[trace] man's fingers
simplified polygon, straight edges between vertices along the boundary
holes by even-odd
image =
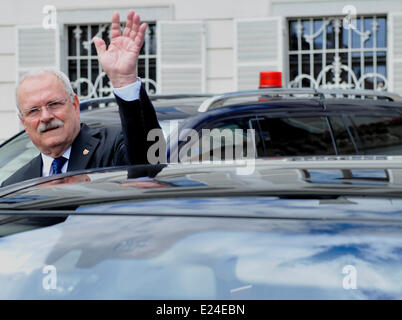
[[[133,17],[133,23],[129,37],[133,40],[135,40],[137,34],[139,30],[140,22],[140,16],[137,14],[136,13]]]
[[[144,41],[146,29],[147,29],[147,25],[146,23],[142,23],[138,30],[138,31],[133,39],[134,39],[135,44],[140,48],[142,47]]]
[[[133,25],[133,21],[134,11],[132,10],[130,10],[127,16],[126,26],[125,27],[123,32],[123,36],[129,36]]]
[[[97,53],[98,56],[101,56],[106,50],[106,44],[104,40],[98,37],[94,37],[93,40],[93,42],[95,46]]]
[[[121,32],[120,21],[119,13],[115,12],[112,17],[111,35],[111,39],[113,40],[113,39],[118,37],[121,36]]]
[[[135,13],[133,19],[133,25],[132,30],[133,30],[137,33],[139,29],[140,23],[140,15],[137,13]]]

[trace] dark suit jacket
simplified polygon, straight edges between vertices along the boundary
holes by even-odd
[[[107,127],[92,129],[81,123],[81,129],[78,135],[73,142],[68,165],[67,171],[131,164],[148,164],[147,155],[147,150],[155,142],[151,141],[147,141],[148,132],[152,129],[160,128],[153,106],[146,93],[145,89],[141,86],[140,95],[140,99],[131,102],[127,102],[116,96],[116,100],[119,106],[119,110],[122,126],[122,130],[118,127]],[[42,158],[40,154],[17,171],[2,183],[2,187],[18,182],[29,179],[40,177],[42,174]]]

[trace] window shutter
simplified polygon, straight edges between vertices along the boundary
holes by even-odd
[[[58,68],[59,66],[57,55],[57,44],[56,29],[45,29],[42,27],[19,27],[17,30],[17,35],[18,51],[17,60],[18,78],[25,72],[33,68],[44,67]]]
[[[388,33],[388,37],[389,59],[387,59],[387,63],[389,83],[389,90],[401,94],[402,94],[402,14],[400,13],[389,14]]]
[[[157,26],[157,55],[158,59],[157,68],[157,81],[161,93],[204,93],[206,89],[206,70],[205,62],[206,52],[205,29],[204,23],[196,21],[187,22],[158,21]]]
[[[239,20],[235,20],[235,63],[236,61],[235,72],[236,90],[242,90],[257,89],[259,85],[259,75],[261,71],[279,71],[283,72],[283,36],[282,27],[283,21],[281,17],[269,17],[271,18]],[[284,74],[281,78],[284,79]]]

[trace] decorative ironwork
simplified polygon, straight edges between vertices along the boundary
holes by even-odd
[[[348,66],[341,64],[339,56],[335,56],[334,60],[332,64],[325,67],[318,75],[316,79],[308,74],[302,74],[298,75],[295,79],[289,82],[288,87],[300,87],[303,79],[307,79],[313,84],[313,88],[338,89],[365,89],[363,84],[366,79],[373,78],[380,78],[383,82],[379,82],[376,89],[379,90],[386,90],[388,87],[388,80],[382,74],[376,73],[369,73],[365,74],[357,80],[357,78],[353,70],[348,67]],[[341,80],[343,79],[341,77],[342,70],[348,73],[352,80],[352,84]],[[324,79],[325,74],[330,71],[331,71],[333,75],[333,82],[325,82]]]
[[[93,84],[89,79],[85,78],[80,78],[72,82],[72,86],[75,91],[78,92],[78,88],[80,88],[82,84],[86,84],[88,88],[87,94],[83,95],[83,94],[79,95],[79,99],[85,99],[103,97],[109,97],[113,96],[113,88],[110,84],[110,82],[106,82],[109,84],[102,86],[101,84],[103,79],[107,79],[106,72],[101,72],[97,77]],[[155,80],[145,78],[140,81],[145,85],[149,82],[159,92],[159,87]]]
[[[289,87],[303,87],[307,86],[316,88],[365,89],[367,85],[377,90],[388,90],[388,81],[386,77],[386,17],[369,16],[355,19],[345,27],[342,23],[342,17],[331,17],[319,19],[315,18],[306,18],[289,21],[290,32],[289,55]]]
[[[317,38],[327,27],[330,22],[330,20],[325,20],[327,21],[324,21],[322,26],[321,26],[319,30],[318,30],[314,33],[309,35],[307,34],[304,35],[305,40],[312,45],[315,38]],[[302,35],[303,27],[300,21],[298,24],[297,32],[300,36]]]

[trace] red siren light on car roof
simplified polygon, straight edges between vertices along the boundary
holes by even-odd
[[[281,88],[282,86],[282,76],[281,72],[271,71],[267,71],[265,72],[260,72],[260,80],[259,87],[260,89],[267,88]]]

